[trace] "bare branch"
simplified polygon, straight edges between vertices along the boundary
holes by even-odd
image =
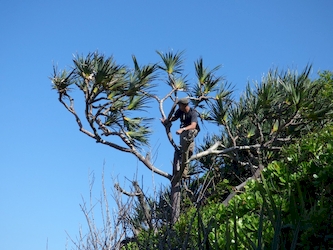
[[[164,126],[166,130],[167,136],[169,141],[176,151],[180,150],[179,149],[179,148],[174,141],[172,136],[171,129],[171,122],[169,122],[171,118],[175,111],[177,104],[177,98],[175,102],[174,102],[172,107],[169,113],[167,118],[163,117],[164,120],[169,121],[166,123],[162,123]]]
[[[79,130],[90,137],[94,138],[95,140],[95,135],[83,128],[82,122],[77,114],[74,109],[74,99],[70,97],[67,93],[63,94],[64,93],[59,93],[59,98],[60,103],[62,103],[69,112],[73,114],[79,127]],[[70,106],[67,105],[67,103],[65,103],[63,99],[63,95],[68,98],[70,102]]]
[[[248,150],[256,148],[260,148],[262,146],[259,144],[252,145],[246,146],[235,146],[221,150],[217,150],[217,149],[221,144],[222,146],[221,142],[218,141],[212,146],[208,149],[204,151],[194,155],[190,157],[191,158],[187,161],[189,162],[196,159],[199,159],[207,155],[212,154],[218,154],[216,155],[228,153],[237,150]]]
[[[234,138],[233,134],[232,134],[229,126],[228,123],[225,123],[225,126],[227,130],[227,132],[232,141],[234,146],[238,145],[236,143],[237,138],[238,140],[238,136],[235,136]]]
[[[88,110],[90,109],[86,105],[86,118],[94,132],[94,134],[86,130],[83,126],[81,120],[77,114],[74,109],[74,99],[67,94],[61,93],[59,95],[59,100],[66,108],[69,112],[73,114],[79,127],[80,131],[95,139],[97,143],[101,143],[107,145],[120,151],[134,154],[141,162],[153,172],[158,174],[171,180],[172,176],[169,174],[157,168],[147,159],[142,155],[139,152],[129,140],[121,133],[112,133],[104,126],[100,120],[95,118]],[[94,125],[94,122],[96,122],[105,134],[110,134],[119,136],[125,143],[130,148],[126,148],[119,145],[106,140],[100,137],[97,130]],[[63,100],[63,96],[67,97],[70,102],[70,106]]]
[[[228,206],[229,201],[243,189],[249,181],[254,180],[259,178],[263,169],[263,167],[259,167],[256,171],[252,177],[248,178],[248,179],[237,186],[233,187],[233,190],[228,196],[222,203],[223,205]]]
[[[117,190],[122,193],[125,194],[125,195],[130,197],[137,196],[141,195],[141,192],[135,192],[137,193],[129,192],[120,187],[120,186],[117,182],[114,186],[116,189]]]
[[[178,90],[174,88],[175,89],[173,89],[164,97],[160,100],[158,100],[159,104],[159,109],[161,114],[164,120],[165,118],[166,120],[166,116],[164,112],[163,105],[164,101],[170,97],[172,97],[170,96]]]
[[[150,159],[148,159],[141,154],[134,148],[132,148],[132,152],[143,164],[153,172],[158,174],[169,179],[170,180],[172,179],[172,175],[161,170],[157,168],[151,163]]]
[[[134,181],[132,182],[136,192],[139,193],[138,198],[140,204],[142,209],[143,209],[144,215],[145,215],[146,223],[149,227],[149,228],[153,230],[154,229],[153,227],[151,213],[148,205],[145,199],[144,193],[143,192],[136,181]]]

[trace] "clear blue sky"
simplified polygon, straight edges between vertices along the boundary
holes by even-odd
[[[312,77],[316,77],[317,70],[333,70],[333,0],[315,0],[236,1],[218,0],[204,1],[184,0],[178,1],[128,0],[121,1],[103,0],[89,1],[83,0],[67,1],[61,0],[55,1],[45,0],[23,1],[2,1],[0,12],[0,109],[1,113],[0,134],[1,149],[0,154],[0,249],[12,250],[23,249],[44,250],[47,242],[49,250],[65,249],[67,235],[65,230],[74,238],[77,234],[81,223],[85,229],[85,219],[80,210],[81,195],[86,199],[89,194],[89,173],[94,171],[96,178],[94,196],[100,197],[100,177],[104,162],[109,194],[112,189],[111,176],[117,177],[122,185],[126,176],[131,180],[138,170],[138,180],[144,180],[144,189],[149,192],[156,186],[167,183],[161,177],[154,176],[131,156],[97,144],[92,140],[79,132],[73,118],[60,104],[48,78],[51,74],[53,62],[63,68],[72,65],[72,54],[86,54],[97,50],[106,55],[113,55],[118,63],[130,65],[133,53],[140,63],[158,62],[159,58],[155,51],[185,50],[188,73],[193,78],[193,62],[202,56],[208,67],[223,65],[220,72],[235,88],[237,96],[242,93],[247,82],[257,80],[271,68],[285,69],[289,68],[301,70],[309,63],[313,64]],[[161,144],[156,166],[171,173],[172,147],[164,144],[163,128],[156,126],[157,136],[153,137],[154,146]]]

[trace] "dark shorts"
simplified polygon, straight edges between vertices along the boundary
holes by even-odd
[[[180,144],[182,148],[189,148],[189,150],[193,152],[194,146],[194,140],[198,133],[198,130],[194,129],[193,130],[189,130],[183,131],[183,132],[180,136]]]

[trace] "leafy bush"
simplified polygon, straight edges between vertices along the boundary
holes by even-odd
[[[176,235],[187,241],[183,249],[242,249],[327,249],[333,246],[332,208],[333,146],[333,127],[329,126],[318,132],[307,135],[298,142],[283,150],[281,160],[272,162],[265,168],[259,181],[248,181],[244,192],[234,197],[227,206],[212,201],[202,207],[190,210],[182,216],[179,222],[175,227]]]

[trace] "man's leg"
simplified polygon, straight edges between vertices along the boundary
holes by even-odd
[[[180,172],[182,173],[182,177],[185,178],[187,177],[188,169],[188,164],[185,163],[187,162],[189,155],[189,149],[190,143],[188,139],[188,132],[190,131],[185,131],[180,135],[181,153],[181,165]]]
[[[188,149],[189,153],[188,158],[189,158],[193,155],[194,151],[194,147],[195,145],[194,141],[192,141],[189,146]]]
[[[193,155],[194,149],[194,139],[196,136],[198,132],[197,130],[188,130],[190,131],[185,131],[181,134],[180,139],[181,139],[180,143],[182,148],[182,162],[181,169],[183,172],[182,176],[184,177],[182,178],[187,178],[188,176],[189,166],[187,165],[190,165],[186,163],[191,156]]]

